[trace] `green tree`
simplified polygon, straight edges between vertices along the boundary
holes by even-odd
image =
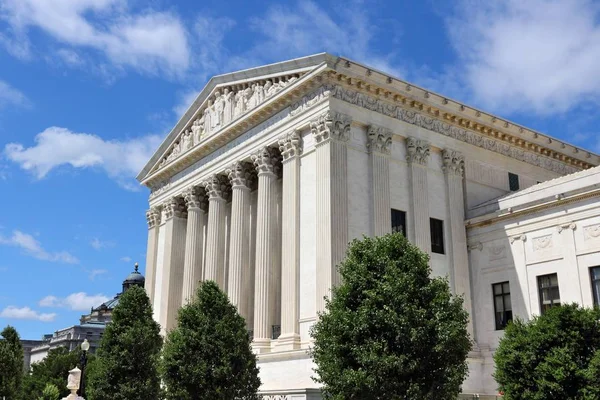
[[[252,353],[250,337],[246,329],[246,323],[225,295],[213,281],[201,283],[195,299],[189,304],[179,310],[177,327],[168,334],[163,351],[162,373],[169,400],[259,400],[257,393],[260,384],[256,362],[256,356]]]
[[[8,400],[16,399],[20,392],[23,375],[24,371],[23,350],[18,332],[11,326],[7,326],[0,334],[3,338],[0,341],[0,398],[4,397]]]
[[[47,383],[45,387],[39,400],[58,400],[60,396],[60,393],[58,388],[54,385],[50,383]]]
[[[552,308],[528,322],[517,320],[507,326],[494,357],[496,365],[495,378],[499,385],[499,390],[504,393],[504,400],[562,400],[566,399],[589,400],[600,399],[600,310],[583,308],[573,304]]]
[[[400,233],[380,237],[355,240],[350,244],[346,258],[339,267],[342,283],[333,289],[331,299],[326,301],[326,309],[311,331],[314,342],[312,355],[317,366],[315,380],[323,385],[323,395],[325,399],[345,400],[352,399],[456,399],[467,373],[466,358],[471,346],[467,330],[468,314],[463,308],[462,298],[451,296],[447,280],[440,278],[432,278],[427,255],[411,244]]]
[[[144,289],[140,287],[134,286],[125,291],[121,296],[118,304],[113,311],[112,321],[105,329],[88,382],[86,386],[86,397],[92,400],[161,399],[160,379],[157,366],[159,360],[162,343],[159,326],[153,319],[150,301]]]

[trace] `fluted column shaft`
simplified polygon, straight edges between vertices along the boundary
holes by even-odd
[[[150,304],[154,305],[154,294],[156,278],[157,257],[158,249],[158,238],[160,226],[161,212],[159,208],[151,208],[146,214],[148,225],[148,240],[147,244],[146,267],[145,273],[146,277],[145,282],[145,289],[150,299]]]
[[[283,350],[292,350],[300,347],[299,312],[300,234],[300,155],[302,151],[301,137],[299,133],[295,131],[284,136],[279,142],[283,160],[282,205],[282,260],[281,283],[281,334],[277,346]]]
[[[465,217],[463,185],[464,163],[464,157],[459,152],[445,148],[442,153],[443,163],[443,168],[445,176],[449,221],[449,228],[450,237],[448,238],[451,261],[451,269],[450,273],[451,281],[455,294],[462,295],[464,299],[463,306],[468,313],[470,317],[468,329],[473,338],[473,325],[472,321],[474,313],[472,307],[469,267],[467,245],[466,230],[464,224]]]
[[[251,186],[254,180],[251,164],[243,162],[235,162],[227,172],[232,186],[232,195],[229,264],[227,292],[230,300],[247,322],[249,309],[246,304],[251,292],[249,285],[252,281],[248,277],[250,270],[250,224],[251,202]]]
[[[272,324],[274,320],[272,313],[274,306],[276,289],[274,279],[274,250],[276,221],[273,207],[275,199],[275,184],[277,177],[275,171],[277,160],[274,150],[269,148],[265,148],[253,157],[258,173],[258,189],[257,212],[256,239],[255,286],[254,331],[254,341],[253,345],[255,352],[261,353],[270,351],[270,345],[272,334]]]
[[[204,271],[204,279],[216,282],[221,289],[224,290],[225,277],[224,273],[226,229],[225,225],[226,217],[226,207],[228,190],[228,184],[226,178],[215,174],[210,180],[203,183],[209,198],[208,215],[208,223],[206,247],[206,255]]]
[[[188,304],[193,298],[199,283],[203,278],[203,253],[205,212],[207,207],[205,195],[196,188],[190,188],[184,193],[184,197],[187,208],[187,225],[184,270],[182,300],[182,304]]]
[[[347,116],[331,111],[311,122],[311,130],[316,142],[316,168],[317,172],[316,193],[316,257],[317,261],[316,284],[316,306],[317,312],[325,311],[325,297],[330,297],[331,287],[339,285],[339,274],[336,267],[344,258],[348,242],[348,200],[347,177],[347,147],[346,143],[350,137],[351,119]]]
[[[369,152],[370,168],[372,188],[373,222],[372,231],[374,236],[382,236],[391,232],[391,218],[389,163],[389,155],[391,151],[392,139],[392,132],[382,127],[373,126],[369,126],[367,130],[367,145]]]
[[[181,199],[175,198],[170,200],[163,206],[164,210],[163,215],[165,222],[164,226],[165,232],[164,255],[161,289],[160,317],[161,333],[164,335],[175,326],[176,322],[177,312],[181,305],[182,296],[186,229],[185,208]]]
[[[427,254],[431,254],[431,240],[428,193],[429,192],[427,175],[428,173],[428,164],[430,149],[429,143],[423,140],[412,138],[407,138],[407,159],[409,166],[410,174],[412,213],[412,230],[410,236],[414,244]]]

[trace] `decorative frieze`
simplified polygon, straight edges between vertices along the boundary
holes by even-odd
[[[151,229],[160,224],[161,220],[161,210],[157,207],[153,207],[147,211],[146,214],[147,221],[149,229]]]
[[[222,175],[215,174],[206,181],[202,182],[201,184],[205,189],[209,199],[220,199],[229,200],[231,193],[231,189],[229,183],[228,178]]]
[[[596,239],[600,237],[600,224],[593,224],[595,225],[590,225],[583,227],[584,239],[585,240],[591,240]]]
[[[350,116],[330,110],[310,122],[311,131],[316,141],[317,145],[331,139],[346,142],[350,139],[351,125],[352,120]]]
[[[464,172],[464,156],[460,152],[450,149],[444,149],[442,152],[442,156],[443,164],[442,168],[445,173],[460,176],[462,177]]]
[[[367,129],[367,149],[373,152],[377,152],[388,155],[391,153],[392,141],[393,133],[388,129],[383,127],[379,127],[374,125],[370,125]]]
[[[281,171],[281,156],[279,152],[275,149],[271,147],[265,146],[253,155],[252,156],[252,160],[254,164],[259,175],[264,174],[272,174],[279,175]]]
[[[554,247],[553,246],[552,235],[546,235],[538,237],[532,239],[533,250],[536,251],[542,251],[546,249]]]
[[[243,161],[237,161],[232,164],[226,171],[232,187],[236,187],[240,186],[252,189],[256,187],[256,172],[251,163]]]
[[[412,137],[406,138],[406,144],[407,154],[406,159],[408,163],[415,163],[420,165],[427,166],[429,158],[430,152],[430,145],[427,141],[419,139]]]
[[[300,155],[302,154],[302,138],[300,134],[296,129],[291,132],[286,134],[278,141],[279,147],[280,152],[284,161]]]
[[[184,218],[186,215],[186,208],[182,200],[182,198],[178,197],[174,197],[166,201],[163,205],[163,213],[162,217],[163,217],[165,221],[170,219],[174,217],[180,218]]]

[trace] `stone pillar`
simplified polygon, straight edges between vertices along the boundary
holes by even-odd
[[[411,227],[409,236],[414,244],[427,254],[431,254],[431,242],[428,192],[427,169],[430,151],[430,144],[426,141],[410,137],[406,139],[407,151],[407,161],[409,165],[409,172],[411,188],[411,205],[412,203]]]
[[[277,178],[277,173],[280,168],[279,154],[273,148],[265,147],[252,157],[258,173],[258,193],[256,239],[255,284],[254,329],[254,338],[253,347],[255,352],[262,353],[270,351],[272,332],[272,325],[275,318],[272,314],[274,307],[277,282],[274,281],[275,256],[276,248],[274,250],[276,226],[275,211],[273,207],[275,200],[275,185]]]
[[[324,298],[330,295],[331,287],[339,284],[339,275],[336,267],[344,258],[348,243],[348,204],[347,173],[347,143],[350,139],[351,129],[351,117],[330,110],[325,114],[312,121],[310,125],[316,144],[316,169],[317,173],[316,192],[316,263],[317,267],[316,276],[316,308],[318,312],[325,311],[325,302]]]
[[[469,268],[467,248],[466,229],[464,223],[465,220],[463,179],[464,173],[464,156],[459,152],[449,149],[444,149],[442,152],[443,163],[442,167],[445,175],[446,191],[449,221],[449,230],[448,247],[451,264],[450,278],[454,293],[464,297],[464,301],[463,305],[470,317],[468,329],[473,338],[473,319],[474,315],[472,305]]]
[[[249,310],[246,304],[251,292],[249,285],[252,281],[248,277],[250,270],[250,241],[251,189],[255,184],[256,178],[253,165],[247,162],[236,162],[226,171],[231,182],[232,194],[230,239],[230,246],[228,280],[227,292],[230,300],[238,309],[239,313],[247,320]]]
[[[158,248],[158,239],[161,217],[161,211],[158,207],[154,207],[147,211],[146,216],[148,224],[148,234],[147,251],[145,276],[146,274],[145,285],[145,289],[150,299],[150,304],[154,305],[154,293],[156,277],[157,256]]]
[[[161,333],[164,335],[175,326],[178,309],[180,308],[182,299],[183,276],[186,232],[185,206],[182,198],[172,198],[163,205],[163,215],[165,222],[164,228],[165,232],[164,256],[161,289],[161,306],[160,317]]]
[[[516,235],[509,238],[512,256],[517,276],[517,280],[520,284],[520,288],[517,288],[516,292],[522,291],[523,300],[524,300],[526,314],[525,319],[531,319],[533,315],[533,310],[531,302],[531,297],[529,291],[529,282],[527,274],[527,268],[523,268],[518,266],[527,266],[526,262],[525,243],[528,237],[524,234]],[[514,314],[514,310],[516,301],[512,301]],[[536,312],[536,314],[539,314],[539,307]]]
[[[369,151],[369,156],[372,190],[372,207],[373,215],[372,230],[373,236],[382,236],[391,232],[391,214],[390,195],[389,156],[391,152],[392,140],[392,132],[386,128],[374,126],[367,127],[367,147]]]
[[[302,152],[302,139],[298,131],[294,131],[284,136],[279,142],[280,150],[283,158],[282,207],[282,247],[281,296],[281,334],[278,341],[278,347],[282,350],[292,350],[300,348],[299,313],[300,234],[300,156]]]
[[[209,198],[207,239],[206,246],[206,255],[204,271],[204,279],[215,281],[223,291],[225,279],[224,271],[226,228],[225,224],[226,214],[226,206],[230,193],[229,185],[226,177],[219,175],[213,175],[209,180],[202,183]]]
[[[574,221],[570,223],[562,224],[557,227],[558,232],[562,238],[562,246],[565,265],[573,266],[576,272],[577,278],[577,286],[579,289],[579,304],[584,307],[584,302],[582,290],[580,271],[576,266],[578,266],[577,259],[577,254],[575,238],[575,230],[577,229],[577,225]],[[593,303],[586,306],[593,306]]]
[[[199,281],[203,280],[203,254],[205,214],[208,207],[204,191],[196,187],[191,187],[184,192],[184,197],[187,208],[187,227],[183,283],[182,302],[183,305],[187,304],[194,298]]]

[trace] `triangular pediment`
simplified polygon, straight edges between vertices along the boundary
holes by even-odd
[[[213,77],[207,84],[194,101],[138,176],[138,180],[143,181],[149,176],[160,169],[172,163],[191,150],[233,123],[292,86],[299,81],[313,70],[326,63],[332,57],[325,53],[303,58]]]

